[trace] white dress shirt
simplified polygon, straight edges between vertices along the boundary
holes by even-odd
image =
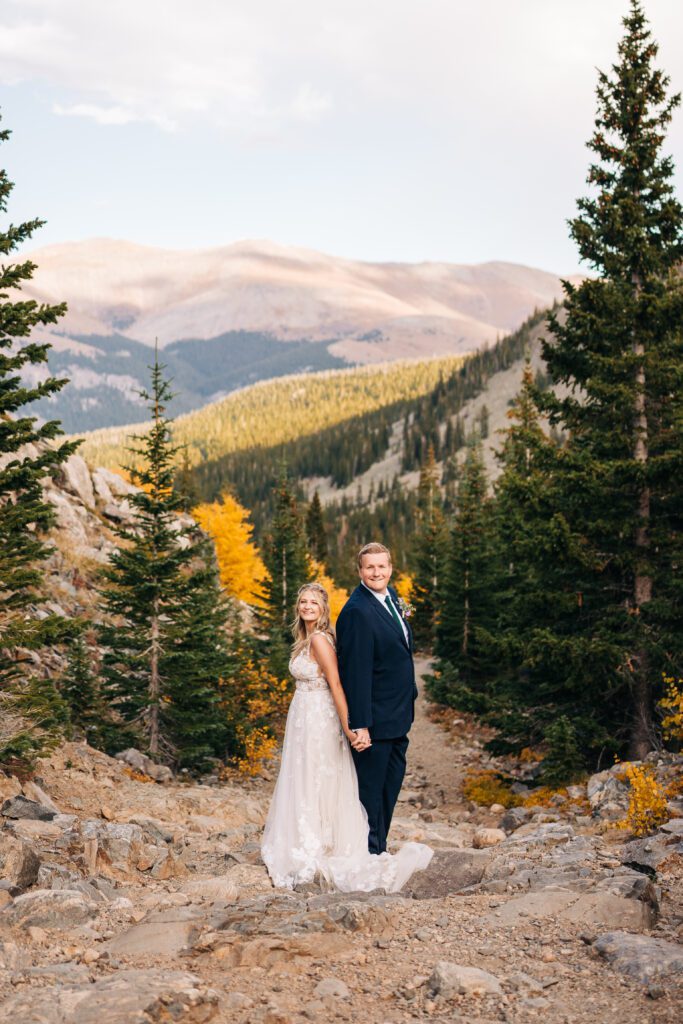
[[[406,643],[409,644],[408,630],[396,604],[393,600],[387,589],[380,593],[369,588],[365,583],[361,581],[361,585],[367,590],[379,601],[386,613],[392,618],[392,614],[386,603],[386,598],[389,598],[396,610],[404,635]]]

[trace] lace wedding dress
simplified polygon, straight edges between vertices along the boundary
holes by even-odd
[[[434,852],[423,844],[408,842],[395,854],[372,855],[368,851],[368,824],[366,812],[359,799],[357,778],[350,747],[341,727],[329,686],[307,648],[290,660],[290,671],[295,678],[296,688],[287,717],[280,771],[266,822],[262,844],[262,856],[275,886],[289,888],[312,881],[318,873],[339,891],[368,891],[377,888],[398,892],[413,873],[426,867]]]

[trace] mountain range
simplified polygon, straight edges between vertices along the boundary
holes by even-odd
[[[69,303],[67,315],[53,328],[37,333],[37,338],[51,341],[50,370],[71,380],[59,395],[32,408],[42,417],[60,418],[70,432],[138,421],[142,412],[139,389],[147,383],[151,349],[157,339],[177,393],[171,413],[183,413],[257,380],[295,373],[405,358],[421,358],[479,350],[516,328],[536,308],[545,308],[561,297],[561,281],[552,273],[500,261],[470,266],[431,261],[415,264],[361,262],[265,241],[246,241],[208,250],[169,251],[108,238],[49,246],[29,253],[38,270],[22,294],[41,301]]]

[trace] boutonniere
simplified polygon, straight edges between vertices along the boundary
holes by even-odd
[[[398,596],[397,599],[397,604],[400,612],[403,617],[407,619],[410,618],[414,611],[414,606],[408,602],[403,599],[402,597]]]

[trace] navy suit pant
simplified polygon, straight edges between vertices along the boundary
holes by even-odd
[[[407,735],[394,739],[373,739],[370,747],[362,752],[352,751],[358,777],[360,799],[367,812],[369,824],[369,833],[368,844],[370,853],[377,854],[386,851],[386,843],[395,805],[402,785],[406,768],[406,753],[409,741]]]

